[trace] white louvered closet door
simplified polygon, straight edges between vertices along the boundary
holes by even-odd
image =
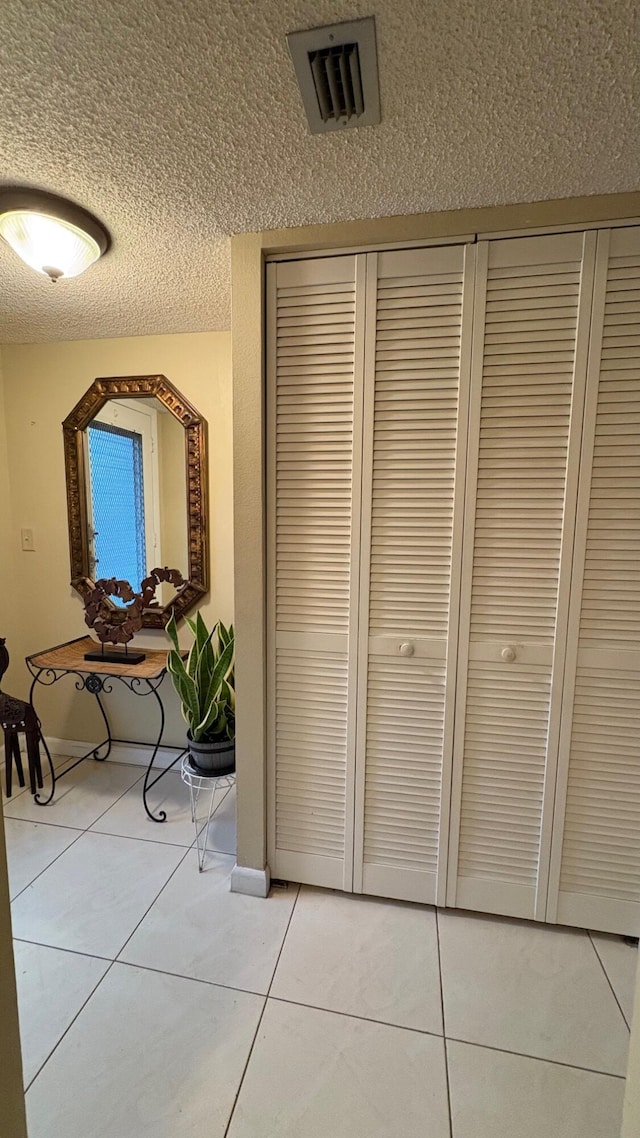
[[[267,294],[269,339],[268,349],[269,677],[269,862],[272,875],[330,887],[351,889],[355,726],[355,639],[348,634],[356,619],[360,509],[360,455],[362,349],[365,257],[343,256],[269,265]]]
[[[459,578],[472,317],[474,247],[461,245],[372,254],[368,257],[363,478],[363,566],[359,638],[357,771],[354,890],[414,901],[444,903],[451,752],[452,745]]]
[[[553,858],[549,897],[549,920],[637,936],[640,932],[640,227],[603,231],[598,238],[598,254],[576,540],[574,584],[569,631]]]
[[[577,484],[596,234],[570,234],[479,242],[476,292],[456,721],[448,905],[536,919],[545,917]]]

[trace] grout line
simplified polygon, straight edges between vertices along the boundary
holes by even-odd
[[[606,968],[591,934],[591,930],[586,930],[587,934],[606,979],[618,1007],[628,1030],[630,1030],[630,1026],[611,980],[609,976]]]
[[[225,1128],[223,1138],[227,1138],[233,1118],[238,1100],[244,1081],[248,1067],[267,1006],[267,998],[263,997],[264,1001],[256,1027],[247,1058],[243,1068],[238,1087],[233,1102],[226,1127]]]
[[[154,905],[177,871],[191,852],[191,847],[185,849],[183,856],[179,860],[174,868],[135,926],[114,958],[114,962],[119,962],[119,958]]]
[[[101,837],[106,836],[124,840],[139,841],[148,844],[154,844],[176,849],[190,849],[192,846],[184,842],[179,843],[175,842],[162,841],[158,839],[149,837],[142,837],[138,835],[122,834],[90,828],[83,832],[88,836],[96,836]]]
[[[296,895],[275,964],[263,1006],[254,1035],[233,1102],[223,1137],[227,1138],[244,1081],[268,1003],[271,990],[282,953],[300,894],[300,885],[298,885]]]
[[[292,921],[297,905],[301,889],[298,883],[294,901],[284,934],[271,977],[267,992],[267,999],[269,998],[277,970],[284,947]]]
[[[127,966],[140,968],[142,966],[129,963],[118,959],[135,933],[178,869],[183,863],[196,844],[196,838],[191,846],[185,847],[180,846],[178,847],[171,843],[163,843],[157,842],[153,839],[128,838],[129,840],[136,841],[145,841],[151,844],[160,844],[174,848],[184,849],[184,853],[167,879],[141,918],[138,922],[125,942],[120,949],[115,958],[104,957],[54,945],[47,945],[40,942],[27,940],[27,938],[13,938],[22,943],[33,944],[54,950],[67,952],[76,955],[88,957],[103,961],[109,965],[104,973],[93,988],[63,1032],[60,1036],[51,1050],[27,1085],[24,1088],[25,1095],[34,1083],[58,1047],[106,977],[112,969],[115,963],[119,963]],[[48,864],[26,887],[17,894],[15,900],[27,889],[60,857],[85,834],[99,834],[102,832],[91,830],[89,826],[83,829],[79,829],[77,833],[77,837]],[[144,776],[144,770],[138,778],[129,786],[95,819],[90,824],[91,827],[98,821],[131,790],[140,783]],[[264,999],[264,1004],[260,1016],[260,1020],[256,1029],[256,1035],[266,1006],[266,998],[259,993],[248,993],[254,995],[259,996]],[[197,982],[207,983],[211,986],[228,987],[224,985],[215,985],[207,981],[198,981],[191,977],[179,977]],[[221,798],[215,811],[213,817],[226,797],[226,794]],[[62,826],[62,823],[43,823],[49,825],[53,825]],[[122,837],[124,835],[102,835],[106,836]],[[26,819],[13,819],[19,821],[31,821]],[[159,972],[162,970],[152,969],[146,970]],[[167,975],[180,975],[171,973],[163,973]],[[76,827],[62,827],[70,829],[76,829]],[[229,989],[231,990],[244,991],[241,989]]]
[[[38,1077],[74,1024],[97,990],[111,970],[114,962],[112,960],[103,975],[98,981],[80,1007],[39,1068],[36,1073],[24,1089],[25,1096]]]
[[[15,895],[10,898],[10,906],[27,890],[33,886],[36,881],[54,865],[56,861],[84,836],[85,831],[78,831],[76,837],[62,850],[20,890]]]
[[[213,822],[215,817],[223,803],[231,791],[231,787],[227,787],[225,792],[219,800],[209,820],[209,824]],[[203,818],[200,827],[197,832],[197,836],[192,840],[189,849],[197,849],[197,842],[207,825],[207,821]],[[236,851],[231,852],[218,850],[206,846],[206,835],[205,837],[205,859],[207,853],[212,853],[225,854],[228,856],[235,857]],[[204,866],[204,858],[203,860],[203,868]],[[191,824],[194,825],[193,821]]]
[[[446,1032],[442,962],[439,928],[439,921],[438,910],[436,906],[435,911],[436,939],[437,945],[438,967],[440,994],[442,1021],[442,1027],[444,1039],[444,1051],[445,1069],[449,1123],[449,1127],[451,1138],[453,1138],[453,1121],[451,1103],[451,1092]]]
[[[265,993],[238,987],[223,983],[219,981],[208,980],[201,977],[196,977],[185,974],[173,972],[146,964],[141,964],[134,961],[116,959],[112,962],[122,966],[136,968],[145,971],[182,979],[191,982],[235,992],[252,995],[264,1000],[266,997]]]
[[[25,785],[21,787],[19,784],[13,785],[12,790],[13,791],[10,797],[5,797],[5,785],[3,779],[2,806],[3,810],[11,803],[15,801],[18,797],[30,792],[30,785],[27,777],[25,774]],[[57,763],[53,763],[56,776],[59,768],[72,756],[64,756],[62,762]],[[47,764],[46,772],[43,772],[45,780],[48,776],[50,779],[50,772]],[[56,758],[60,759],[62,756],[52,756],[52,760]]]
[[[270,995],[269,998],[273,1001],[292,1005],[356,1020],[367,1023],[375,1024],[402,1031],[406,1031],[443,1040],[442,1034],[406,1025],[381,1020],[366,1016],[308,1003],[286,997],[281,997]]]
[[[487,1050],[529,1059],[533,1061],[598,1075],[603,1077],[619,1079],[625,1081],[626,1075],[620,1075],[607,1071],[603,1071],[570,1063],[507,1049],[489,1044],[485,1044],[449,1036],[448,1041],[462,1044],[468,1046],[481,1048]]]
[[[133,782],[124,790],[95,818],[91,822],[87,827],[82,828],[81,833],[90,832],[90,828],[97,822],[131,790],[136,786],[144,776],[140,774],[140,777]],[[65,824],[61,822],[48,822],[45,824],[56,825],[60,827],[65,827]],[[26,821],[38,821],[35,819],[20,819],[18,818],[13,820]],[[68,828],[77,829],[78,827],[69,826]],[[71,789],[77,789],[76,785]],[[116,764],[123,766],[127,764]],[[40,807],[44,810],[46,806]],[[6,815],[8,818],[12,815]]]
[[[5,808],[4,814],[5,820],[11,821],[22,822],[26,824],[37,825],[43,825],[55,828],[64,828],[78,831],[84,833],[86,828],[66,823],[51,821],[43,817],[41,821],[39,818],[25,818],[13,815],[8,813]]]
[[[141,781],[144,776],[143,774],[132,783],[107,807],[94,819],[92,821],[86,829],[88,832],[90,826],[94,825],[127,794]]]
[[[12,938],[15,942],[29,944],[49,949],[56,951],[63,952],[104,961],[110,964],[114,962],[112,957],[105,957],[94,953],[63,947],[29,939],[25,937],[19,937],[15,936]]]

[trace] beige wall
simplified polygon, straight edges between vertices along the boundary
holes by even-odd
[[[3,817],[0,810],[0,1123],[3,1138],[26,1138],[26,1129],[22,1088],[22,1071],[19,1040],[9,899]],[[5,636],[11,645],[15,632],[14,580],[12,548],[8,536],[11,524],[9,474],[3,409],[4,405],[2,373],[0,369],[0,636]],[[20,669],[15,667],[19,661],[15,658],[10,672],[7,676],[6,687],[11,691],[10,682]],[[4,766],[0,762],[0,774]]]
[[[10,483],[4,410],[4,384],[0,357],[0,636],[7,638],[10,647],[14,639],[15,621],[15,605],[14,544],[10,536],[12,526],[10,496]],[[16,671],[15,666],[15,660],[6,678],[6,689],[11,691],[10,682]]]
[[[16,586],[11,594],[1,589],[0,627],[15,618],[10,628],[12,659],[11,686],[16,695],[27,692],[27,676],[23,656],[86,633],[81,598],[70,588],[65,479],[61,423],[96,376],[164,373],[208,420],[210,490],[211,591],[201,608],[207,621],[233,619],[231,362],[229,333],[219,332],[107,340],[4,346],[0,350],[4,376],[7,458],[11,490],[11,524],[0,532],[8,534],[2,546],[2,573],[6,576],[14,562]],[[69,739],[92,740],[100,737],[99,721],[91,698],[75,691],[72,679],[64,679],[51,691],[39,689],[37,706],[47,735]],[[115,734],[135,739],[155,730],[154,710],[121,690],[110,697]],[[168,712],[166,741],[180,743],[184,729],[171,686],[165,681],[165,700]],[[23,526],[34,530],[35,552],[22,552],[19,533]],[[166,642],[165,634],[149,632],[136,639],[151,646]],[[2,434],[0,430],[0,479],[2,475]]]

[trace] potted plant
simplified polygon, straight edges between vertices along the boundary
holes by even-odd
[[[191,762],[198,770],[211,775],[230,774],[235,768],[234,630],[232,625],[227,629],[220,621],[209,632],[199,611],[194,620],[184,618],[193,636],[193,643],[185,661],[179,645],[177,627],[173,612],[166,628],[173,646],[168,654],[167,666],[175,689],[180,699],[182,714],[188,726],[187,737]]]

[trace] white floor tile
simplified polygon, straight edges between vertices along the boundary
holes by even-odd
[[[189,789],[182,781],[179,772],[168,772],[148,794],[148,803],[154,815],[163,809],[167,815],[166,821],[161,823],[152,821],[146,814],[141,799],[142,783],[136,784],[90,827],[94,831],[185,846],[191,846],[195,838],[195,828],[191,819]],[[201,818],[205,805],[202,799],[198,805],[198,817]]]
[[[198,1138],[222,1138],[262,1009],[263,998],[116,964],[92,997],[27,1094],[29,1138]]]
[[[20,941],[14,941],[14,950],[18,996],[24,1080],[25,1086],[32,1080],[71,1022],[109,967],[109,961]]]
[[[81,837],[29,887],[17,898],[12,907],[14,935],[22,939],[110,958],[115,957],[184,854],[183,848],[98,834],[88,833]]]
[[[142,777],[143,772],[140,767],[109,762],[97,762],[87,759],[57,782],[53,801],[47,806],[38,806],[29,794],[23,794],[5,804],[5,816],[35,821],[44,821],[84,829],[89,826],[123,794]],[[145,815],[141,799],[139,805],[140,813]],[[49,784],[46,780],[45,791]]]
[[[619,937],[601,933],[592,933],[591,936],[598,954],[606,971],[611,984],[619,1001],[628,1024],[632,1022],[638,964],[638,947],[627,944]]]
[[[236,853],[236,790],[233,786],[225,796],[216,810],[210,825],[207,838],[206,849],[231,855]]]
[[[209,854],[205,872],[198,873],[196,851],[192,850],[149,912],[121,956],[126,961],[186,976],[240,988],[254,992],[267,993],[296,896],[296,888],[291,887],[286,891],[276,891],[266,900],[229,892],[229,881],[234,862],[233,856]]]
[[[270,994],[288,1000],[422,1030],[442,1035],[442,1020],[436,918],[434,911],[418,906],[305,888],[300,893]]]
[[[29,884],[64,850],[79,837],[79,831],[74,829],[15,819],[7,817],[4,822],[9,874],[10,895],[12,899]]]
[[[625,1080],[466,1044],[448,1041],[447,1045],[453,1130],[455,1138],[617,1138],[620,1131]]]
[[[625,1074],[628,1043],[628,1031],[586,933],[455,913],[439,914],[443,977],[445,1033],[449,1037],[614,1074]]]
[[[319,1010],[269,1000],[258,1034],[229,1129],[229,1138],[438,1138],[449,1138],[446,1080],[443,1041],[428,1035]]]

